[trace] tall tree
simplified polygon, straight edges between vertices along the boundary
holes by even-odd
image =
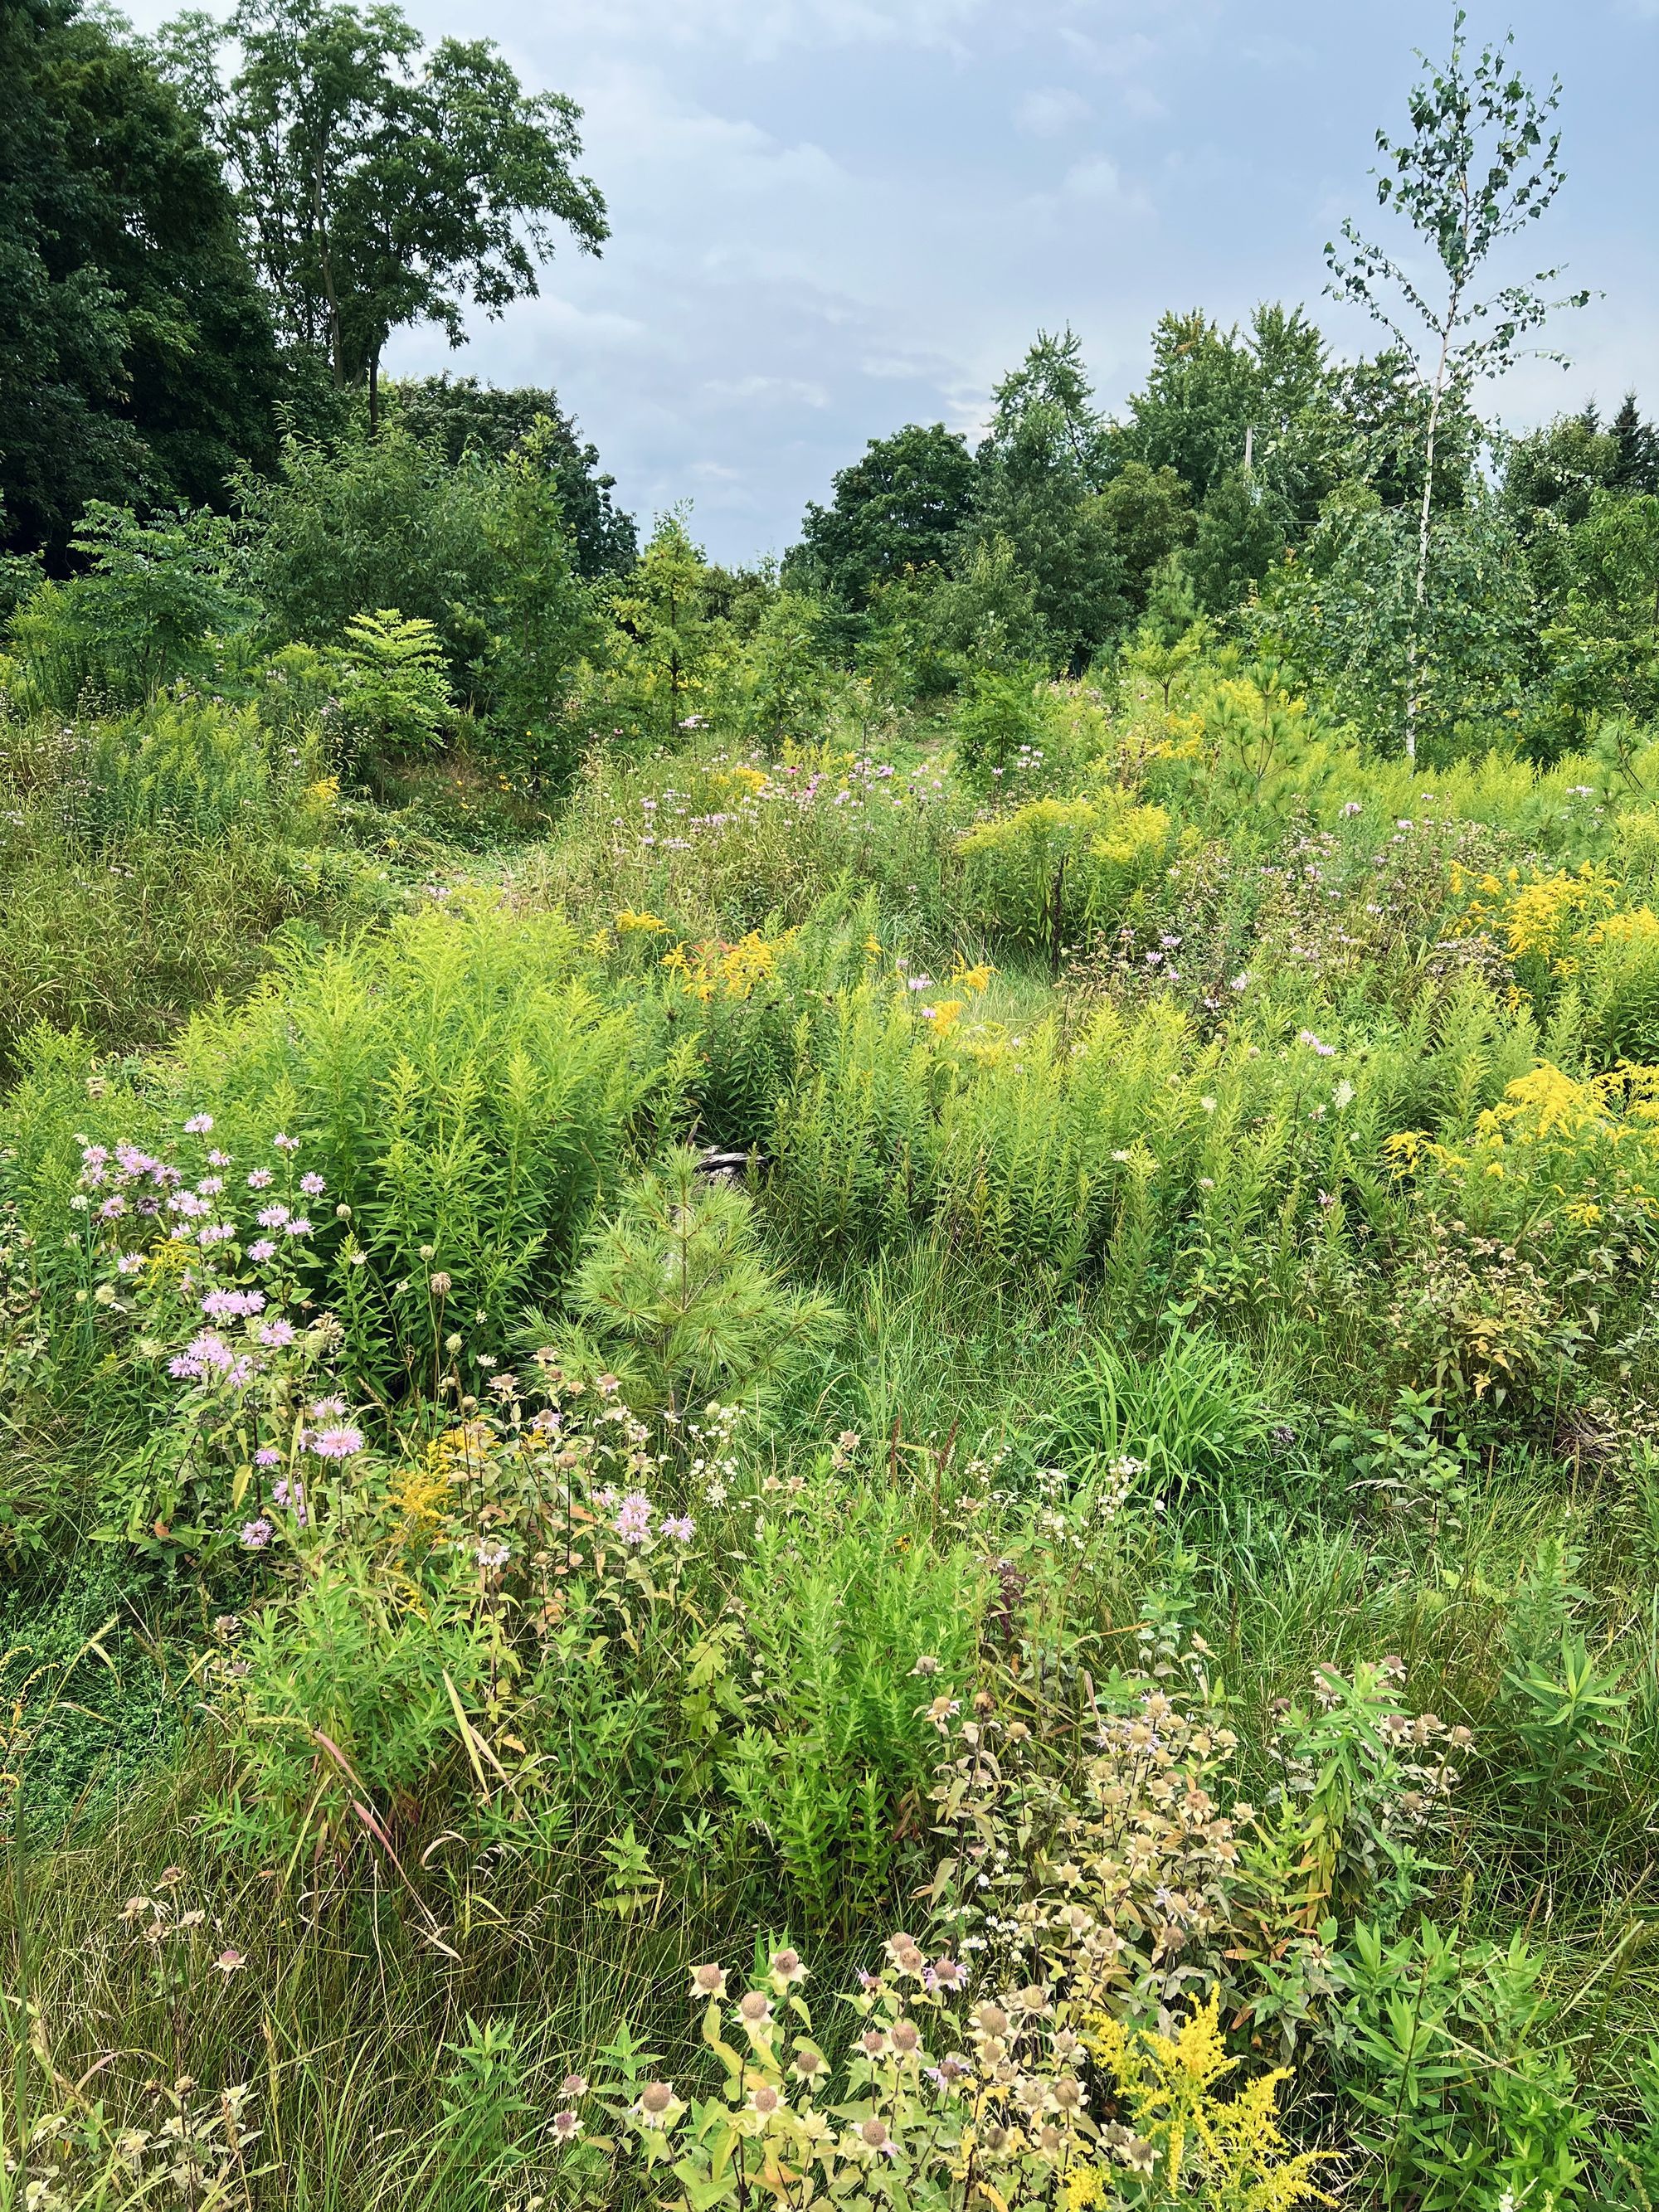
[[[459,465],[468,456],[504,461],[534,445],[538,465],[550,471],[556,485],[563,520],[574,538],[579,572],[588,579],[627,573],[638,556],[637,532],[633,517],[613,504],[616,478],[600,470],[597,447],[581,440],[575,422],[550,389],[486,386],[474,378],[442,375],[400,382],[390,388],[394,417],[418,440],[435,441],[451,466]]]
[[[1080,341],[1069,329],[1056,336],[1041,332],[1022,364],[996,386],[991,423],[978,453],[980,479],[969,544],[989,547],[1004,539],[1034,586],[1038,614],[1068,663],[1080,665],[1120,630],[1127,617],[1122,557],[1112,520],[1099,499],[1112,470],[1109,439],[1082,365]]]
[[[1378,204],[1398,212],[1433,251],[1444,288],[1432,300],[1401,264],[1345,221],[1346,258],[1328,243],[1332,293],[1363,307],[1389,333],[1428,395],[1405,714],[1406,750],[1413,758],[1422,699],[1419,674],[1422,621],[1428,597],[1436,445],[1443,408],[1480,380],[1502,374],[1556,306],[1585,303],[1588,293],[1552,301],[1544,291],[1561,273],[1553,268],[1477,297],[1474,288],[1492,252],[1546,212],[1563,183],[1559,132],[1550,128],[1560,97],[1559,79],[1540,98],[1511,66],[1512,35],[1468,62],[1462,9],[1455,14],[1450,59],[1431,73],[1409,95],[1411,136],[1396,143],[1379,129],[1376,143],[1389,166],[1376,173]]]
[[[1176,470],[1198,504],[1229,474],[1249,465],[1257,497],[1280,512],[1285,529],[1300,533],[1311,526],[1321,501],[1348,471],[1352,431],[1338,403],[1339,386],[1322,335],[1300,308],[1265,302],[1256,307],[1247,331],[1225,330],[1200,312],[1164,315],[1152,335],[1152,366],[1145,385],[1128,402],[1127,420],[1114,431],[1114,447],[1125,456]]]
[[[963,439],[941,423],[906,426],[887,438],[871,440],[862,458],[835,474],[830,506],[807,505],[799,546],[793,550],[787,564],[793,577],[819,586],[854,608],[866,605],[872,592],[910,572],[946,566],[953,541],[970,510],[975,477],[974,460]]]
[[[434,321],[459,346],[468,302],[491,315],[537,289],[537,264],[552,254],[556,226],[594,253],[609,234],[603,198],[589,178],[578,174],[580,108],[562,94],[528,94],[490,41],[444,39],[428,54],[420,34],[393,4],[359,9],[349,0],[243,0],[223,23],[198,11],[180,15],[162,32],[156,50],[203,117],[235,185],[251,250],[284,332],[295,345],[325,353],[339,386],[368,385],[371,428],[377,422],[380,361],[392,330]],[[228,47],[237,58],[228,81],[220,63]]]
[[[146,503],[222,501],[226,477],[240,458],[265,459],[272,450],[278,367],[271,325],[242,249],[231,200],[200,131],[141,52],[107,20],[79,15],[75,0],[0,0],[0,540],[64,556],[78,516],[89,500]]]
[[[1607,427],[1609,434],[1617,442],[1618,458],[1610,480],[1615,489],[1644,493],[1659,493],[1659,428],[1643,420],[1634,391],[1626,393],[1614,418]]]

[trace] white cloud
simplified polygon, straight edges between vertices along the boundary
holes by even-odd
[[[1045,138],[1057,137],[1088,118],[1091,111],[1087,102],[1073,91],[1062,88],[1042,88],[1026,92],[1016,105],[1013,113],[1017,127],[1032,137]]]
[[[752,374],[740,379],[707,379],[701,388],[713,398],[740,401],[763,401],[781,405],[823,409],[830,404],[830,392],[823,383],[809,380],[776,375]]]

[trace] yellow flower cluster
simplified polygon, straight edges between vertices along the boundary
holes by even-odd
[[[1218,2023],[1218,1997],[1213,1993],[1171,2035],[1129,2027],[1109,2014],[1098,2014],[1084,2038],[1091,2054],[1109,2075],[1131,2114],[1142,2167],[1173,2196],[1188,2187],[1196,2201],[1228,2204],[1241,2212],[1290,2212],[1298,2205],[1336,2202],[1314,2182],[1315,2170],[1331,2153],[1293,2153],[1277,2124],[1278,2094],[1289,2073],[1282,2069],[1256,2076],[1231,2099],[1215,2094],[1216,2085],[1238,2063],[1226,2051]],[[1091,2166],[1075,2172],[1066,2184],[1066,2212],[1085,2212],[1118,2201],[1116,2168]]]
[[[780,954],[787,950],[796,933],[792,931],[770,942],[753,930],[735,943],[711,939],[692,946],[679,944],[664,957],[662,964],[689,995],[705,1004],[717,996],[748,1000],[757,987],[775,978]]]
[[[1511,957],[1534,956],[1547,959],[1558,973],[1567,973],[1571,963],[1564,958],[1566,942],[1589,917],[1607,915],[1616,908],[1621,886],[1605,871],[1587,861],[1577,871],[1523,880],[1519,868],[1510,867],[1503,878],[1488,872],[1476,880],[1476,892],[1463,918],[1463,929],[1470,934],[1483,931],[1500,935]],[[1462,896],[1469,880],[1455,865],[1450,872],[1453,896]]]
[[[1410,1170],[1427,1161],[1451,1174],[1478,1174],[1488,1181],[1531,1181],[1534,1164],[1553,1179],[1551,1188],[1564,1199],[1568,1195],[1565,1176],[1589,1170],[1600,1148],[1659,1151],[1659,1068],[1626,1065],[1597,1076],[1577,1079],[1547,1061],[1508,1085],[1502,1101],[1477,1117],[1468,1152],[1432,1141],[1419,1132],[1400,1132],[1385,1141],[1384,1152],[1399,1166]],[[1600,1208],[1568,1204],[1567,1218],[1592,1222]],[[1639,1203],[1650,1204],[1644,1185],[1636,1182],[1625,1194]]]

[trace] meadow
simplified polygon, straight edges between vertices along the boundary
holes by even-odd
[[[1483,271],[1560,188],[1556,100],[1455,31],[1377,188],[1419,235],[1405,265],[1346,227],[1329,287],[1387,325],[1381,352],[1344,361],[1299,307],[1162,319],[1143,386],[1106,413],[1072,331],[1042,334],[991,395],[982,439],[912,422],[839,471],[781,562],[711,562],[682,507],[641,534],[553,392],[381,374],[391,334],[532,292],[556,222],[594,251],[609,232],[568,100],[528,94],[489,43],[423,45],[395,9],[253,1],[158,35],[43,0],[0,12],[1,323],[0,692],[0,2212],[1588,2212],[1659,2202],[1659,429],[1627,398],[1501,434],[1474,405],[1561,302]]]
[[[416,797],[353,802],[259,710],[203,694],[60,738],[15,711],[5,727],[19,856],[4,1138],[10,2183],[33,2204],[505,2203],[1647,2203],[1659,2154],[1648,1834],[1659,1744],[1658,1486],[1650,1299],[1659,1100],[1658,744],[1534,764],[1491,751],[1414,775],[1223,647],[1149,676],[1146,640],[1101,679],[1017,685],[1018,737],[976,751],[971,704],[890,711],[872,743],[867,685],[832,685],[817,734],[745,745],[721,708],[673,744],[595,755],[542,833],[467,830],[477,768],[416,764]]]

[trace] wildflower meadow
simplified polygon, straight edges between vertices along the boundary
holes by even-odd
[[[1503,292],[1506,320],[1458,335],[1481,255],[1555,198],[1554,96],[1464,37],[1413,95],[1397,205],[1452,258],[1445,345],[1342,359],[1300,308],[1164,319],[1145,386],[1115,415],[1095,404],[1075,337],[1046,336],[997,390],[982,443],[912,423],[844,469],[781,565],[711,562],[682,508],[641,535],[552,393],[381,375],[380,344],[414,310],[315,174],[301,199],[343,244],[326,301],[275,247],[294,143],[260,120],[332,95],[322,40],[348,40],[382,195],[466,145],[525,223],[607,235],[566,104],[522,94],[502,58],[331,0],[282,16],[247,3],[234,76],[205,16],[143,42],[111,15],[0,9],[0,68],[18,114],[117,95],[182,148],[223,298],[246,298],[237,414],[203,351],[198,444],[151,441],[111,494],[161,373],[61,401],[64,514],[0,378],[0,2212],[1590,2212],[1659,2203],[1659,434],[1636,402],[1498,434],[1476,402],[1555,302]],[[492,302],[527,284],[530,246],[425,212]],[[1352,231],[1327,273],[1362,306],[1393,264]],[[22,163],[0,107],[0,206]],[[1429,216],[1481,208],[1455,253]]]

